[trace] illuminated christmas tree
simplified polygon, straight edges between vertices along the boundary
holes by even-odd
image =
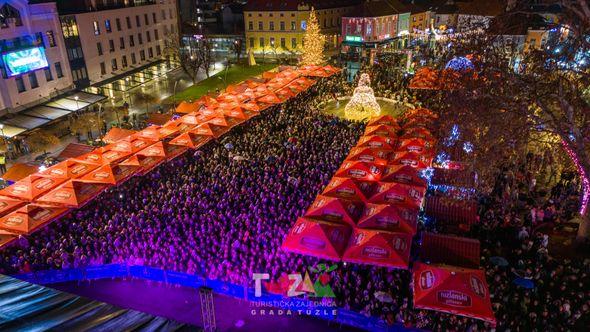
[[[373,89],[370,86],[370,79],[368,74],[364,73],[360,77],[357,88],[356,87],[349,102],[345,107],[345,116],[349,119],[361,121],[367,120],[368,118],[380,115],[381,109],[375,98]]]
[[[304,39],[303,51],[301,63],[303,65],[319,65],[323,63],[324,59],[323,55],[325,40],[325,36],[320,33],[320,29],[319,25],[314,8],[312,7],[310,14]]]

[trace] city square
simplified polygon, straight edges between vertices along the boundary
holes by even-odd
[[[147,0],[0,0],[2,90],[0,106],[0,294],[1,331],[442,331],[586,331],[590,325],[590,41],[590,4],[585,1],[389,0],[249,0],[245,1]]]

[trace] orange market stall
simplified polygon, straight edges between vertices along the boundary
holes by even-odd
[[[28,204],[0,218],[0,229],[17,234],[29,234],[33,232],[37,229],[68,212],[69,209],[61,207],[48,205],[36,204]]]
[[[70,180],[44,195],[36,201],[42,204],[55,205],[72,208],[78,208],[83,206],[106,189],[107,185],[99,183],[94,183],[75,180]]]
[[[131,165],[111,164],[106,164],[102,166],[79,179],[80,181],[115,185],[122,183],[138,172],[141,168],[138,166]]]
[[[330,223],[303,218],[299,218],[295,224],[291,229],[282,245],[282,249],[289,252],[297,253],[321,258],[329,260],[339,261],[344,251],[350,235],[351,230],[349,226],[342,224]]]

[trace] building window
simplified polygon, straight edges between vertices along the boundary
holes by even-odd
[[[296,30],[296,23],[295,21],[291,21],[291,30],[294,31]]]
[[[53,78],[52,73],[50,68],[48,67],[49,68],[45,68],[44,70],[46,81],[49,82],[53,80]]]
[[[274,22],[270,21],[272,22],[269,22],[269,29],[270,31],[274,31]]]
[[[165,20],[166,20],[166,12],[163,8],[161,12],[162,16],[162,19]]]
[[[154,24],[158,24],[157,23],[156,13],[154,13],[156,12],[152,13],[152,19]]]
[[[124,37],[120,37],[120,49],[125,49],[125,42]]]
[[[144,14],[144,21],[146,26],[150,25],[149,24],[148,14],[146,14],[148,13]]]
[[[281,38],[280,40],[281,46],[281,48],[286,49],[286,42],[285,38]]]
[[[263,22],[258,22],[258,30],[262,31],[263,29],[264,31],[263,26]]]
[[[110,19],[106,19],[108,20],[105,20],[105,30],[108,32],[106,33],[110,33],[112,32]]]
[[[146,57],[145,56],[145,52],[144,50],[140,50],[140,57],[141,61],[145,61]]]
[[[51,30],[49,31],[47,31],[46,34],[49,46],[51,47],[55,47],[56,45],[55,37],[53,31]]]
[[[131,59],[132,65],[135,65],[136,63],[136,57],[135,53],[131,53]]]
[[[39,86],[38,81],[36,76],[36,72],[32,72],[28,74],[29,78],[30,85],[33,90]]]
[[[250,21],[248,23],[248,30],[251,30],[249,31],[253,30],[253,23],[254,22]]]
[[[136,15],[136,26],[139,27],[141,26],[140,18],[139,15]]]
[[[104,62],[102,62],[100,63],[101,75],[105,75],[106,73],[106,67]]]
[[[254,48],[254,38],[250,37],[252,38],[249,38],[249,44],[250,48]]]
[[[121,26],[121,22],[119,18],[116,18],[116,23],[117,31],[121,31],[122,30]]]
[[[292,49],[296,49],[297,47],[297,40],[296,38],[292,38],[291,41],[292,47],[291,45]]]
[[[159,34],[159,32],[156,28],[154,31],[155,40],[159,40],[160,39]]]
[[[285,23],[286,22],[282,21],[280,23],[280,30],[283,31],[285,30]]]
[[[259,39],[259,47],[264,48],[265,44],[264,46],[264,39],[265,38],[261,37]]]
[[[152,47],[149,47],[148,50],[148,54],[149,58],[153,58],[153,51]]]
[[[131,24],[131,20],[129,16],[128,17],[127,15],[126,20],[127,29],[131,29],[132,28]]]
[[[134,37],[135,36],[131,35],[129,37],[129,41],[130,47],[134,47],[135,46]]]
[[[114,52],[115,51],[115,47],[114,42],[111,38],[109,41],[109,49],[110,53]]]
[[[148,43],[151,42],[151,34],[149,30],[147,31],[146,32],[146,38]]]
[[[60,62],[56,62],[55,64],[56,74],[58,78],[62,78],[64,76],[63,73],[62,69],[61,64]]]
[[[274,37],[270,37],[270,45],[271,47],[275,47],[275,39]]]
[[[93,24],[94,34],[96,35],[100,35],[100,30],[99,23],[96,21],[94,21]]]
[[[156,54],[157,56],[161,56],[162,52],[161,54],[161,49],[160,45],[156,45]]]
[[[99,56],[103,55],[103,51],[101,42],[97,42],[97,51]]]
[[[143,44],[143,40],[142,35],[141,33],[138,33],[138,41],[141,46]]]
[[[127,58],[124,54],[122,57],[122,67],[125,68],[126,68],[128,64],[127,63]]]
[[[15,82],[17,87],[18,92],[21,93],[27,90],[26,89],[22,76],[19,76],[15,78]]]
[[[118,69],[117,63],[117,59],[113,59],[111,60],[112,70],[115,71]]]

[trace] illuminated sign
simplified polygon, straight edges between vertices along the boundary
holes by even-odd
[[[28,49],[4,54],[3,53],[2,58],[8,77],[18,75],[39,69],[48,67],[47,59],[45,54],[45,50],[42,46]]]
[[[359,36],[345,36],[345,41],[356,42],[362,42],[362,38]]]

